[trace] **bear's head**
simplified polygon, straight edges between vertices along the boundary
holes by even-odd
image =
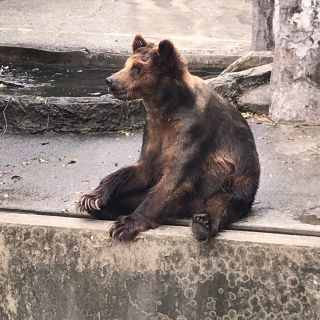
[[[178,52],[171,41],[167,40],[162,40],[157,47],[154,43],[147,42],[141,35],[136,35],[132,45],[133,53],[126,62],[124,68],[106,79],[107,84],[111,93],[118,99],[129,100],[155,96],[162,88],[167,87],[171,81],[179,81],[187,71],[187,65]]]

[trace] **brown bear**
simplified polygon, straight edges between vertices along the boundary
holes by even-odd
[[[133,54],[126,62],[124,68],[106,79],[110,91],[116,98],[128,100],[142,98],[147,115],[143,136],[143,144],[139,160],[135,164],[123,168],[105,177],[97,188],[79,199],[79,209],[102,219],[117,219],[109,231],[112,238],[125,241],[132,240],[138,233],[159,226],[166,218],[191,218],[191,226],[194,236],[199,240],[206,240],[231,223],[247,215],[253,203],[259,182],[260,170],[258,157],[252,133],[245,119],[232,105],[221,97],[200,78],[189,73],[186,63],[170,40],[162,40],[158,46],[145,40],[141,35],[137,35],[133,42]]]

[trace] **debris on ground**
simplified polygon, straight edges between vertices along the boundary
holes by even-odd
[[[39,159],[39,163],[47,163],[50,161],[48,159],[40,158]]]
[[[16,182],[22,179],[22,177],[18,175],[15,175],[11,177],[11,181],[12,179],[15,183]]]
[[[242,115],[245,119],[254,121],[258,124],[260,124],[264,122],[270,122],[270,121],[267,115],[263,114],[256,113],[252,112],[241,112]]]
[[[73,159],[68,162],[66,163],[69,164],[73,164],[78,162],[74,159]]]

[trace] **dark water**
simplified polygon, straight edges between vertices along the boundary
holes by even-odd
[[[33,69],[15,68],[11,66],[0,66],[0,94],[23,95],[31,95],[47,97],[50,96],[70,96],[74,97],[85,96],[100,96],[107,93],[106,92],[105,78],[118,70],[113,69],[101,70],[50,70],[37,68]],[[212,72],[197,70],[191,70],[192,73],[203,78],[215,77],[218,73],[213,71]]]

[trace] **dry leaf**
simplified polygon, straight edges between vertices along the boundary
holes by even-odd
[[[48,160],[43,158],[39,158],[39,163],[47,163],[50,161]]]

